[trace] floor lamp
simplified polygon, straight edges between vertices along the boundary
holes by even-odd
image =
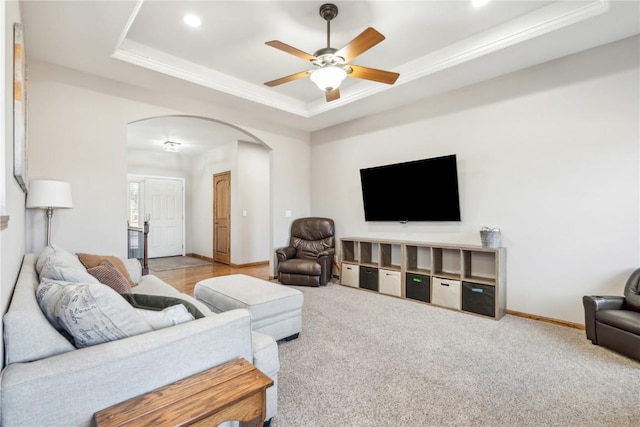
[[[70,184],[66,182],[49,180],[32,180],[29,184],[29,190],[26,202],[26,208],[33,208],[46,209],[47,213],[47,246],[51,245],[51,221],[54,209],[67,208],[72,208],[72,200]]]

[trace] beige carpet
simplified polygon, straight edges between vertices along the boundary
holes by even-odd
[[[640,418],[640,363],[590,343],[583,331],[508,315],[498,321],[337,285],[331,284],[326,287],[294,287],[304,293],[302,332],[297,340],[279,343],[278,412],[271,427],[421,427],[425,426],[534,427],[571,427],[638,426]]]
[[[207,265],[212,265],[212,263],[208,261],[196,258],[184,256],[174,256],[172,257],[165,257],[149,259],[148,264],[150,270],[155,271],[163,271]]]

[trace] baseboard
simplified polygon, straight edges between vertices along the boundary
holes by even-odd
[[[237,268],[252,267],[257,266],[261,266],[268,265],[270,261],[262,261],[258,262],[242,264],[234,264],[230,263],[228,267]],[[188,253],[184,256],[187,256],[207,261],[213,263],[215,262],[213,258],[210,258],[199,254],[193,253]]]
[[[585,330],[585,325],[583,324],[565,321],[557,319],[526,313],[511,310],[507,310],[506,313],[507,314],[515,316],[549,323],[561,326],[568,327],[580,330]],[[339,280],[339,275],[332,275],[333,278]],[[269,280],[274,280],[277,278],[273,276],[269,276]]]
[[[506,313],[515,316],[550,323],[555,324],[561,326],[568,327],[581,330],[585,330],[585,325],[583,324],[570,322],[552,318],[526,313],[510,310],[506,310]],[[339,280],[339,275],[334,274],[333,277]]]
[[[214,261],[213,259],[205,256],[193,253],[188,253],[184,255],[190,257],[191,257],[199,259],[213,263]]]
[[[510,315],[549,323],[581,330],[585,330],[585,326],[583,324],[570,322],[565,321],[546,317],[542,316],[525,313],[511,310],[507,310],[506,313]]]
[[[250,263],[240,264],[229,264],[230,267],[236,268],[240,268],[251,267],[268,265],[269,263],[269,261],[261,261],[259,262]]]

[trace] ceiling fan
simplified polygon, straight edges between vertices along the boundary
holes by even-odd
[[[308,76],[320,89],[324,91],[327,102],[333,101],[340,98],[339,85],[347,76],[374,81],[387,84],[394,84],[398,77],[398,73],[349,64],[355,58],[385,39],[383,35],[370,26],[340,50],[330,47],[330,23],[338,14],[338,9],[336,5],[328,3],[322,5],[319,10],[320,16],[327,21],[327,47],[319,49],[312,55],[277,40],[270,41],[265,44],[310,62],[314,65],[314,69],[304,71],[264,83],[268,86],[272,87]]]

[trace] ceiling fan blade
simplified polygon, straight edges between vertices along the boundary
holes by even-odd
[[[354,65],[348,65],[352,69],[352,73],[348,73],[349,76],[388,84],[394,84],[399,76],[399,73],[392,72],[381,70],[365,67]]]
[[[370,26],[354,39],[341,49],[334,54],[343,58],[344,58],[345,62],[349,62],[367,50],[371,48],[385,39],[383,35]]]
[[[269,41],[265,43],[265,44],[280,50],[298,57],[306,61],[312,61],[316,59],[316,57],[312,55],[291,46],[276,40],[272,40],[274,41]]]
[[[273,87],[279,85],[308,76],[309,75],[309,71],[304,71],[297,73],[284,77],[264,83],[266,86]]]
[[[326,91],[325,93],[326,101],[329,102],[336,100],[340,98],[340,93],[339,88],[337,88],[331,91]]]

